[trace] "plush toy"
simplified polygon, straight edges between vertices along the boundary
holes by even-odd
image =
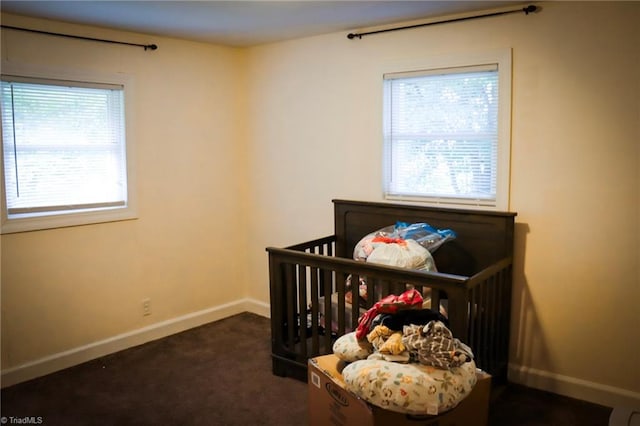
[[[378,350],[393,333],[389,328],[383,325],[378,325],[371,330],[367,335],[367,340],[373,345],[374,349]]]
[[[393,355],[397,355],[401,354],[406,351],[406,348],[402,342],[402,336],[403,338],[402,332],[395,332],[377,349],[382,353],[387,353]]]
[[[367,339],[373,348],[374,350],[368,357],[368,359],[379,359],[394,362],[407,363],[410,359],[410,354],[402,342],[403,337],[402,332],[394,332],[387,327],[382,325],[378,325],[367,335]]]
[[[367,339],[378,352],[394,355],[399,355],[407,350],[402,342],[402,332],[389,330],[389,328],[383,325],[378,325],[367,335]]]
[[[412,325],[404,327],[403,336],[402,341],[409,351],[412,359],[416,359],[419,363],[443,369],[448,369],[459,366],[474,359],[473,354],[470,348],[459,340],[454,338],[450,330],[441,321],[431,321],[425,326]]]

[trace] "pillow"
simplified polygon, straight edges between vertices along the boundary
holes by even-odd
[[[358,341],[355,335],[355,332],[350,332],[338,338],[333,345],[333,353],[340,359],[347,362],[351,362],[366,359],[373,351],[372,345],[367,341]]]
[[[460,366],[447,370],[415,363],[403,364],[381,360],[370,360],[354,361],[343,369],[342,373],[346,389],[368,402],[379,407],[392,411],[414,415],[437,415],[452,409],[470,393],[477,380],[475,363],[471,361]]]

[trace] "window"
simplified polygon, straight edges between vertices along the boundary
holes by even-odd
[[[1,82],[3,183],[3,233],[67,226],[133,218],[128,180],[124,84],[83,82],[2,75]]]
[[[433,66],[407,72],[385,73],[384,80],[385,198],[422,201],[433,204],[492,209],[508,209],[510,130],[510,52],[491,60],[469,63],[462,60],[450,61],[456,64],[448,67],[446,59]]]

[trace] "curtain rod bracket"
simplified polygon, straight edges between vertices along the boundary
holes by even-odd
[[[474,15],[465,17],[449,19],[450,20],[437,21],[400,27],[396,27],[368,32],[356,33],[350,33],[346,36],[349,40],[356,38],[360,39],[364,36],[380,33],[395,31],[399,30],[410,29],[427,26],[439,24],[456,22],[474,19],[501,15],[520,12],[524,12],[526,16],[538,10],[537,6],[533,5],[529,5],[521,9],[490,13],[479,15]]]

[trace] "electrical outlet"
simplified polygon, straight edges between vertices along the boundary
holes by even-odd
[[[142,310],[143,316],[146,316],[151,315],[151,300],[150,298],[146,298],[142,300]]]

